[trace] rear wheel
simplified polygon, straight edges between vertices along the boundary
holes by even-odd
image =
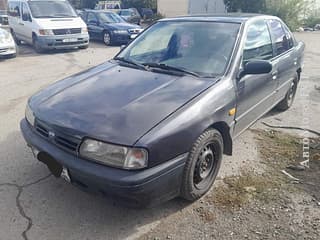
[[[208,192],[213,184],[216,178],[219,171],[222,159],[223,147],[223,139],[221,135],[218,131],[214,129],[210,129],[203,133],[197,140],[194,144],[190,153],[184,169],[182,184],[181,189],[181,196],[185,199],[190,201],[194,201],[200,198]]]
[[[110,46],[112,43],[112,38],[109,32],[104,32],[103,35],[103,41],[105,45]]]
[[[11,33],[13,37],[15,42],[18,46],[22,44],[22,41],[18,39],[14,31],[11,29]]]
[[[297,73],[296,79],[293,80],[291,84],[290,88],[286,94],[285,97],[276,107],[278,110],[285,111],[289,109],[293,104],[296,95],[298,84],[298,75]]]

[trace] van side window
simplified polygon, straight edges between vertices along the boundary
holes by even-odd
[[[9,2],[8,7],[8,15],[14,17],[18,17],[19,19],[20,15],[20,3],[18,2]]]
[[[22,20],[25,21],[29,21],[30,19],[30,15],[27,5],[24,3],[22,3],[22,10],[21,12],[22,16]]]
[[[263,20],[258,20],[249,26],[246,39],[243,55],[243,62],[245,63],[249,61],[254,59],[257,60],[268,60],[273,58],[273,53],[272,42],[268,27],[265,21]]]
[[[273,38],[274,44],[275,44],[276,56],[278,56],[287,51],[293,47],[293,42],[291,37],[291,44],[289,39],[280,21],[276,20],[268,20]]]

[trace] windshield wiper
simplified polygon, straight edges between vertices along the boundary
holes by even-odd
[[[137,67],[143,70],[148,70],[147,67],[142,64],[136,62],[125,58],[123,57],[117,57],[113,59],[116,60],[132,65]]]
[[[143,65],[149,68],[157,68],[170,71],[174,71],[190,75],[197,77],[201,77],[200,75],[194,72],[187,70],[183,68],[174,67],[172,66],[161,63],[143,63]]]

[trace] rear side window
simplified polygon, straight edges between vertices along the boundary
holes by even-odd
[[[294,44],[293,41],[291,34],[289,34],[288,30],[287,33],[284,29],[281,22],[277,20],[268,20],[273,38],[275,44],[275,48],[276,56],[278,56],[292,48]]]
[[[248,29],[245,45],[244,49],[243,58],[244,63],[245,63],[251,60],[268,60],[272,58],[273,58],[273,53],[272,42],[268,27],[265,21],[263,20],[258,20],[250,25]]]
[[[18,17],[19,19],[20,15],[20,3],[18,2],[9,2],[8,7],[8,15],[12,17]]]

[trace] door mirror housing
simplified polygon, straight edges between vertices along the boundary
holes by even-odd
[[[246,75],[253,75],[266,74],[271,72],[273,67],[271,63],[269,61],[263,60],[254,60],[246,63],[243,68],[239,75],[239,78],[241,78]]]
[[[22,15],[22,19],[23,21],[27,21],[32,22],[31,15],[29,13],[25,13]]]
[[[90,20],[88,23],[89,25],[93,25],[98,26],[99,25],[98,21],[94,20]]]

